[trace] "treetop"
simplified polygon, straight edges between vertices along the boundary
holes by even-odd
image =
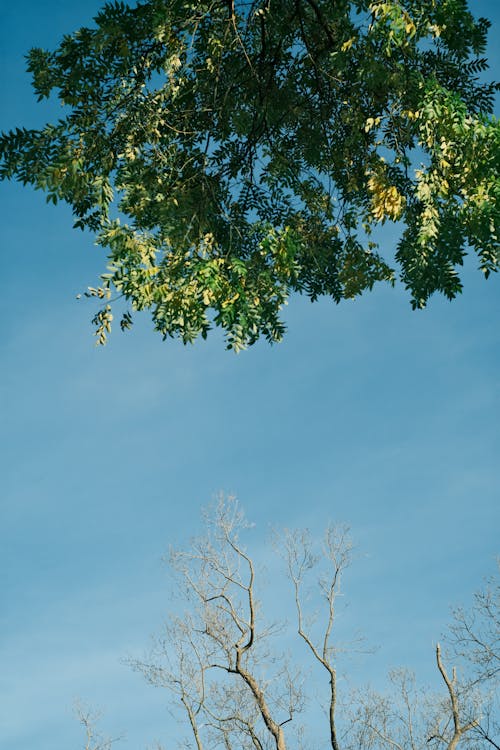
[[[120,321],[122,329],[130,327],[134,311],[149,309],[158,332],[190,342],[217,325],[225,330],[228,347],[238,350],[264,336],[273,343],[285,334],[279,312],[292,292],[304,293],[314,300],[325,294],[337,302],[357,296],[380,280],[394,284],[398,275],[416,308],[422,308],[436,291],[451,299],[463,288],[457,270],[467,252],[474,251],[485,277],[499,268],[498,239],[500,224],[500,126],[492,111],[497,84],[482,82],[488,20],[473,18],[465,0],[265,0],[260,2],[148,0],[131,7],[122,2],[107,3],[94,19],[95,25],[64,37],[55,52],[32,48],[27,58],[37,98],[56,96],[64,106],[63,118],[40,129],[18,128],[0,136],[0,175],[42,189],[50,202],[66,201],[74,211],[75,227],[92,231],[107,255],[107,266],[97,287],[88,287],[87,295],[104,300],[94,319],[100,344],[111,327],[113,296],[123,296],[130,307]],[[376,229],[388,221],[402,228],[396,247],[382,255]]]

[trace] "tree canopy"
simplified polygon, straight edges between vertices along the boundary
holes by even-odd
[[[225,330],[228,346],[239,350],[264,335],[270,341],[280,340],[285,330],[279,312],[292,291],[340,300],[355,297],[379,281],[394,283],[398,275],[409,292],[412,307],[422,308],[435,291],[452,299],[462,289],[458,271],[466,252],[475,251],[485,277],[497,270],[500,221],[500,123],[491,115],[496,84],[482,82],[488,20],[473,18],[465,0],[260,0],[251,3],[229,0],[146,0],[132,7],[120,2],[106,3],[94,24],[65,37],[54,52],[32,48],[27,59],[39,100],[55,94],[64,106],[63,118],[40,129],[18,128],[0,136],[0,176],[20,180],[46,192],[48,202],[67,201],[74,213],[76,227],[93,231],[109,260],[98,284],[85,293],[104,300],[94,319],[100,344],[111,327],[113,295],[123,296],[131,308],[121,318],[122,329],[132,325],[132,312],[149,309],[158,332],[190,342],[216,325]],[[402,227],[397,245],[381,255],[377,227],[393,221]]]

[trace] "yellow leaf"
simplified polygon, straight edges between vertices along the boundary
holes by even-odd
[[[384,222],[386,218],[396,221],[401,215],[404,205],[405,199],[399,192],[396,186],[387,184],[383,174],[372,174],[368,181],[368,188],[372,194],[372,204],[371,211],[372,215],[377,221]]]
[[[227,300],[226,300],[222,303],[222,307],[225,308],[232,304],[234,302],[239,298],[239,293],[236,293],[234,296]]]
[[[365,132],[369,132],[372,128],[377,126],[380,124],[381,118],[379,117],[373,118],[369,117],[371,118],[367,118],[364,129]]]
[[[350,39],[345,42],[341,45],[341,52],[345,52],[350,49],[355,41],[355,37],[351,37]]]

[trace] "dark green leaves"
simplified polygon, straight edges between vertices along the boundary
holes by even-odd
[[[158,332],[190,342],[216,325],[225,330],[229,347],[238,349],[264,336],[272,342],[284,335],[279,311],[291,292],[330,296],[336,301],[355,296],[382,280],[394,283],[395,273],[381,257],[371,234],[376,225],[395,220],[403,228],[396,259],[414,306],[421,307],[436,290],[451,298],[461,290],[457,269],[469,247],[477,252],[485,276],[498,268],[499,188],[499,125],[489,114],[496,87],[476,80],[487,65],[483,56],[488,22],[474,20],[463,0],[363,0],[335,2],[324,0],[268,0],[253,3],[189,2],[182,0],[149,0],[131,8],[123,3],[107,3],[95,19],[95,26],[66,37],[54,53],[33,49],[27,59],[39,99],[56,93],[65,107],[65,118],[38,131],[15,130],[0,137],[0,176],[21,180],[47,192],[48,200],[69,202],[75,216],[75,226],[97,232],[97,243],[107,250],[109,266],[99,288],[125,296],[133,311],[149,309]],[[94,317],[101,343],[112,325],[109,304]],[[120,327],[131,326],[131,313],[124,314]]]

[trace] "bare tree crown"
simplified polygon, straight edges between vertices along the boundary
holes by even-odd
[[[332,750],[443,750],[499,748],[498,728],[492,696],[499,677],[498,590],[492,584],[477,596],[472,611],[455,610],[445,658],[438,644],[436,651],[436,665],[443,689],[439,695],[418,688],[415,677],[405,669],[390,672],[390,692],[381,695],[366,687],[348,694],[337,669],[343,648],[337,633],[336,622],[344,575],[352,561],[353,548],[348,527],[328,525],[321,542],[317,544],[307,530],[288,530],[276,536],[274,547],[281,555],[295,613],[295,626],[267,624],[258,596],[262,585],[261,568],[247,549],[245,539],[252,529],[235,497],[221,497],[205,515],[205,534],[193,540],[187,550],[172,550],[169,561],[186,604],[186,612],[170,617],[149,658],[132,664],[153,684],[165,687],[186,718],[190,737],[187,746],[202,750],[278,750],[315,748],[321,735],[315,725],[307,735],[302,724],[313,697],[303,673],[304,663],[295,647],[292,658],[282,644],[295,637],[318,674],[326,717],[321,748],[328,743]],[[473,668],[459,673],[447,664],[464,659]]]

